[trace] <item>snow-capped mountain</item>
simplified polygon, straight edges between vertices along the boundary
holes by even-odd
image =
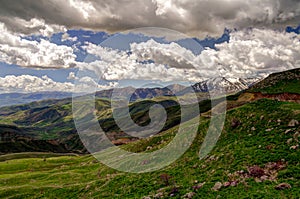
[[[227,78],[223,77],[221,78],[217,78],[211,79],[201,82],[195,84],[191,87],[196,91],[194,92],[211,92],[211,91],[223,93],[232,93],[241,91],[247,89],[260,80],[261,79],[255,78],[250,78],[246,79],[238,78]]]

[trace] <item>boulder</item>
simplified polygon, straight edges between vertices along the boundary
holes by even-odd
[[[212,190],[217,191],[218,191],[222,188],[223,184],[220,182],[216,182],[213,188],[212,189]]]
[[[288,127],[295,127],[299,125],[299,122],[297,120],[293,119],[289,122]]]

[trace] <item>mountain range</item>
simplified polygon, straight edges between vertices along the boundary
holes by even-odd
[[[60,99],[67,98],[72,96],[72,93],[68,92],[36,92],[34,93],[4,93],[0,94],[0,107],[15,105],[20,104],[24,104],[36,101],[44,100],[49,99]]]
[[[139,88],[129,87],[104,90],[96,92],[95,96],[99,98],[105,98],[110,99],[113,93],[118,97],[122,97],[126,96],[131,92],[130,101],[133,102],[139,100],[152,98],[164,96],[180,96],[185,95],[193,91],[197,93],[205,93],[213,91],[219,92],[232,93],[247,89],[252,85],[260,79],[252,79],[230,78],[215,78],[197,83],[189,87],[184,86],[179,84],[173,84],[163,88]],[[38,101],[53,99],[51,100],[68,98],[72,97],[72,92],[37,92],[35,93],[6,93],[0,94],[0,107],[22,104]]]

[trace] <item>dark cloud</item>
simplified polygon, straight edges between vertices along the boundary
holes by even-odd
[[[95,30],[102,30],[112,32],[121,31],[139,27],[154,26],[168,28],[196,36],[202,36],[222,33],[225,27],[230,28],[238,28],[240,29],[251,26],[270,27],[280,27],[284,25],[294,25],[299,23],[300,15],[300,2],[297,0],[213,0],[209,1],[205,0],[137,0],[133,1],[125,0],[68,0],[64,1],[58,0],[0,0],[0,21],[4,22],[10,30],[27,34],[39,32],[47,25],[57,25],[69,28],[81,28]],[[24,25],[24,20],[29,21],[35,18],[45,23],[39,24]]]

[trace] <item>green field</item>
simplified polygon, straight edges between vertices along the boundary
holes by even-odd
[[[18,159],[10,160],[3,157],[0,163],[0,198],[142,198],[146,196],[157,199],[159,195],[166,197],[181,198],[188,193],[194,192],[194,198],[300,198],[300,166],[299,162],[300,156],[299,149],[293,149],[299,142],[296,132],[300,130],[299,126],[288,126],[289,122],[293,119],[300,121],[300,105],[295,103],[273,101],[263,99],[228,111],[224,130],[216,146],[206,159],[199,160],[198,156],[199,150],[209,123],[208,118],[201,118],[198,134],[191,147],[180,159],[162,170],[143,174],[134,174],[119,172],[105,166],[98,162],[91,156],[68,156],[54,157],[42,155],[34,158],[26,158],[28,154],[22,155]],[[160,135],[123,146],[128,150],[135,152],[142,152],[150,145],[154,151],[166,145],[174,135],[174,127]],[[235,182],[236,186],[223,187],[217,191],[211,190],[218,181],[223,184],[227,182]],[[281,183],[288,183],[292,188],[283,190],[276,190],[275,186]],[[250,169],[256,167],[256,172]],[[245,174],[240,174],[241,169]],[[202,187],[200,183],[205,183]]]

